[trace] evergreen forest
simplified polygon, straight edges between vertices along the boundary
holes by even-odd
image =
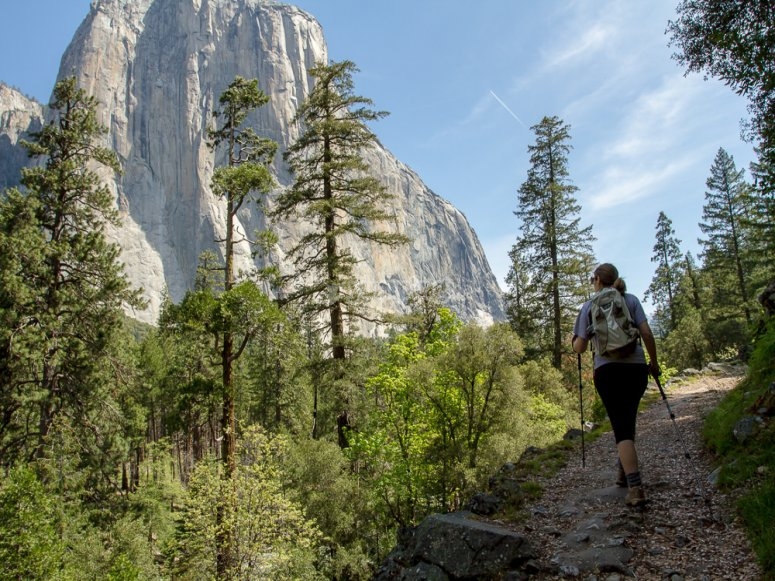
[[[34,162],[22,171],[20,187],[5,190],[0,200],[0,579],[288,579],[369,580],[401,532],[433,513],[460,509],[505,462],[515,462],[528,447],[576,446],[562,438],[581,418],[604,423],[605,413],[592,388],[579,392],[580,380],[591,386],[591,364],[571,351],[572,330],[579,307],[592,293],[589,277],[596,265],[593,228],[582,224],[569,164],[572,126],[552,115],[534,124],[529,172],[516,188],[515,215],[522,229],[510,252],[506,320],[486,327],[463,320],[440,301],[441,287],[429,286],[412,296],[406,313],[374,313],[352,270],[356,260],[345,243],[353,236],[391,247],[412,242],[391,230],[390,195],[362,158],[378,137],[368,127],[384,115],[354,89],[352,61],[321,63],[310,71],[316,85],[296,114],[301,136],[283,154],[294,184],[277,196],[270,219],[304,220],[312,226],[290,253],[295,272],[282,274],[270,263],[254,273],[235,272],[236,212],[250,205],[261,210],[275,187],[270,167],[278,146],[245,123],[251,113],[269,102],[256,79],[236,78],[221,95],[208,137],[218,160],[211,186],[224,203],[227,232],[199,262],[195,285],[178,303],[167,298],[156,326],[140,325],[125,313],[144,308],[138,289],[131,288],[106,229],[119,220],[112,195],[99,176],[122,171],[115,153],[101,145],[105,129],[97,120],[97,103],[71,77],[58,81],[50,106],[53,120],[24,144]],[[740,507],[764,569],[775,573],[775,547],[766,541],[775,493],[774,433],[768,427],[748,449],[733,442],[730,427],[775,380],[775,127],[773,13],[766,1],[710,9],[717,3],[683,1],[668,29],[680,66],[717,77],[750,101],[747,135],[758,157],[746,173],[722,147],[708,165],[704,205],[697,209],[701,254],[686,253],[665,212],[656,216],[649,299],[663,375],[715,361],[747,362],[748,376],[708,422],[707,444],[717,454],[751,459],[726,472],[720,485],[748,489]],[[277,235],[270,230],[253,234],[253,252],[269,256]],[[362,332],[364,324],[385,330],[379,337]]]

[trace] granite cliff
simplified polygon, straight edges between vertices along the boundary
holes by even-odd
[[[260,0],[95,0],[61,60],[59,78],[71,76],[100,102],[99,119],[109,129],[107,145],[117,152],[124,171],[120,177],[106,175],[124,223],[108,234],[119,243],[130,281],[143,288],[150,307],[135,317],[150,322],[155,321],[165,288],[176,301],[191,287],[199,254],[224,234],[224,203],[211,193],[210,180],[217,163],[205,137],[220,95],[236,75],[256,79],[271,100],[248,120],[259,133],[281,144],[273,167],[279,188],[288,187],[293,182],[282,160],[282,151],[299,135],[293,119],[297,107],[309,93],[312,81],[307,71],[316,62],[329,60],[323,30],[313,16],[293,6]],[[381,146],[367,155],[374,173],[395,196],[393,204],[398,229],[413,241],[402,248],[381,248],[353,240],[354,255],[362,259],[356,274],[367,290],[376,291],[374,310],[404,311],[409,294],[428,285],[445,283],[444,301],[464,319],[486,323],[504,318],[501,294],[478,239],[462,213],[423,184],[418,175]],[[9,88],[0,88],[0,186],[14,185],[26,157],[18,144],[18,138],[40,126],[46,115],[45,108]],[[281,237],[274,259],[286,268],[284,253],[299,236],[305,225],[287,222],[270,225]],[[254,207],[241,211],[239,229],[249,233],[268,226],[265,216]],[[255,266],[247,245],[238,248],[237,266],[246,272]]]

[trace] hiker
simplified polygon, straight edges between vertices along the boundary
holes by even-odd
[[[614,433],[618,454],[618,470],[617,485],[628,488],[625,503],[630,506],[641,506],[647,502],[642,484],[634,440],[638,405],[646,389],[649,373],[656,377],[660,375],[655,341],[642,306],[637,297],[626,292],[626,286],[614,265],[605,262],[596,268],[590,281],[594,285],[595,295],[582,306],[575,323],[573,341],[573,349],[580,354],[586,351],[589,341],[593,342],[594,358],[594,384],[607,412]],[[620,349],[624,353],[612,352],[601,346],[601,339],[595,335],[614,334],[609,330],[601,329],[599,319],[605,324],[605,317],[599,317],[598,323],[593,323],[592,312],[595,308],[595,298],[604,294],[617,296],[609,290],[614,288],[624,298],[625,311],[636,331],[632,346]],[[645,358],[643,345],[650,356],[648,366]]]

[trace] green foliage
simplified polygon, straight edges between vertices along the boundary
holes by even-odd
[[[666,363],[679,369],[694,368],[701,369],[707,361],[710,344],[705,338],[705,334],[700,315],[696,310],[691,310],[681,319],[669,335],[659,344]]]
[[[761,169],[759,186],[763,193],[772,193],[775,182],[773,170],[775,157],[775,102],[772,89],[775,84],[775,72],[769,64],[775,61],[775,40],[772,25],[772,6],[770,0],[752,0],[744,2],[717,2],[713,0],[681,0],[676,9],[678,18],[667,25],[672,44],[677,50],[673,57],[689,72],[703,72],[722,81],[736,92],[747,97],[752,118],[748,128],[750,138],[758,141],[759,165]],[[773,224],[772,214],[768,223]]]
[[[675,304],[682,276],[681,265],[683,258],[680,248],[680,241],[675,236],[675,232],[672,227],[672,221],[661,211],[657,221],[656,242],[654,246],[651,261],[657,263],[656,272],[644,296],[647,300],[650,296],[653,303],[663,314],[664,322],[670,325],[661,325],[663,331],[669,331],[676,327],[677,321],[677,316]]]
[[[551,444],[561,439],[567,430],[567,425],[565,419],[565,410],[559,405],[548,400],[543,394],[538,393],[530,396],[529,411],[529,417],[532,424],[538,428],[536,436],[533,440],[533,445],[540,447]]]
[[[248,345],[240,371],[240,379],[243,386],[238,395],[238,419],[246,425],[258,423],[271,432],[286,432],[294,434],[309,434],[312,415],[312,393],[310,368],[308,364],[308,345],[301,334],[297,323],[290,318],[282,316],[255,336]]]
[[[14,467],[0,482],[0,571],[0,578],[12,579],[46,580],[55,578],[65,554],[65,546],[59,536],[58,514],[55,498],[48,494],[32,469],[26,466]]]
[[[376,144],[376,137],[366,124],[384,117],[387,113],[371,110],[371,100],[354,94],[352,75],[358,70],[351,61],[343,61],[338,63],[318,64],[309,71],[316,81],[311,93],[298,109],[295,120],[301,124],[302,131],[297,140],[288,147],[285,157],[295,178],[293,186],[277,195],[275,217],[300,218],[311,224],[311,229],[288,253],[295,263],[295,272],[284,280],[290,289],[284,300],[300,301],[306,314],[329,313],[327,332],[333,341],[334,359],[345,358],[345,312],[351,319],[365,316],[362,303],[365,297],[352,273],[356,259],[346,246],[346,237],[351,236],[383,245],[393,246],[407,242],[407,238],[401,234],[385,230],[383,225],[394,219],[393,214],[387,209],[391,196],[377,178],[372,175],[363,155]]]
[[[571,149],[569,127],[556,117],[544,117],[540,123],[532,127],[536,135],[536,143],[528,147],[531,165],[526,180],[519,189],[517,216],[520,220],[521,235],[510,254],[512,262],[507,280],[509,285],[508,309],[514,329],[522,336],[533,355],[551,354],[553,365],[560,370],[563,354],[569,350],[568,341],[578,307],[588,293],[588,277],[594,260],[591,245],[594,240],[591,226],[579,228],[580,207],[574,195],[577,188],[570,183],[566,157]]]
[[[210,342],[200,325],[190,325],[184,317],[178,313],[178,307],[170,303],[165,303],[160,318],[160,327],[146,338],[140,346],[139,363],[141,370],[139,382],[143,403],[148,411],[148,434],[152,442],[159,442],[163,435],[182,433],[192,438],[192,443],[197,450],[205,445],[199,438],[204,428],[217,413],[221,402],[217,373],[210,348]]]
[[[704,217],[706,225],[713,227],[707,240],[710,266],[717,262],[737,263],[717,280],[712,281],[716,291],[714,301],[721,299],[722,310],[731,306],[725,296],[732,292],[742,299],[732,302],[747,308],[746,301],[754,296],[753,290],[769,281],[775,273],[770,258],[775,248],[775,106],[772,88],[775,84],[775,73],[767,64],[773,61],[772,5],[768,0],[755,0],[748,2],[715,2],[711,0],[682,0],[677,7],[677,19],[669,23],[667,31],[676,50],[674,57],[689,72],[704,72],[721,80],[748,100],[751,117],[747,133],[749,138],[756,143],[757,162],[750,167],[755,182],[751,190],[741,184],[741,172],[736,172],[729,156],[717,156],[708,184],[716,199],[709,199]],[[742,230],[732,230],[733,216],[738,217]],[[744,315],[748,326],[753,319],[747,311]],[[714,319],[728,319],[729,315],[723,312]],[[742,238],[744,245],[736,248],[734,244]],[[732,203],[725,209],[722,200]],[[720,178],[731,178],[727,185]]]
[[[703,247],[703,269],[708,275],[708,280],[712,289],[717,307],[714,318],[724,320],[734,317],[743,318],[750,327],[752,320],[753,296],[751,279],[752,271],[752,249],[749,230],[746,226],[746,220],[751,214],[753,204],[751,187],[743,180],[743,170],[737,171],[733,158],[720,148],[711,168],[711,174],[706,183],[708,188],[700,228],[707,237],[699,240]]]
[[[334,442],[302,438],[289,447],[283,459],[283,470],[286,480],[286,493],[302,507],[306,518],[316,523],[324,537],[325,550],[321,555],[317,568],[327,579],[366,579],[371,577],[372,565],[384,556],[385,549],[392,546],[395,538],[394,524],[377,511],[374,490],[360,474],[360,467],[352,465],[345,455],[350,449],[343,450]]]
[[[42,158],[42,162],[23,170],[24,192],[12,191],[0,201],[0,271],[0,316],[2,323],[0,334],[0,403],[4,420],[0,426],[0,456],[5,466],[16,460],[56,456],[57,431],[67,432],[66,438],[79,442],[73,461],[95,498],[113,493],[113,464],[126,455],[128,441],[136,436],[144,415],[129,392],[133,363],[123,326],[123,306],[142,307],[138,293],[130,289],[119,260],[119,246],[106,241],[106,225],[119,223],[112,196],[94,169],[96,163],[108,170],[119,171],[115,153],[98,145],[107,131],[96,121],[97,102],[76,86],[73,78],[57,82],[51,107],[53,120],[25,144],[31,156]]]
[[[709,447],[716,453],[722,468],[718,483],[726,489],[742,489],[746,491],[738,502],[738,508],[748,530],[751,541],[766,578],[775,577],[775,544],[772,540],[771,525],[775,515],[775,431],[771,425],[765,425],[752,437],[741,443],[734,437],[733,430],[738,420],[755,412],[759,398],[771,391],[771,386],[775,380],[775,321],[770,320],[765,331],[758,339],[749,362],[749,371],[745,379],[709,414],[703,427],[703,436]]]
[[[221,458],[226,468],[224,477],[229,480],[236,467],[236,421],[234,367],[251,337],[262,324],[256,321],[268,311],[269,301],[251,280],[235,285],[234,260],[235,246],[238,242],[235,220],[237,213],[246,201],[267,194],[275,183],[267,166],[271,163],[276,152],[277,144],[272,140],[258,136],[251,127],[242,127],[253,110],[268,103],[269,99],[259,88],[257,79],[248,80],[237,76],[219,98],[222,110],[214,112],[215,119],[223,117],[222,124],[209,131],[210,144],[215,150],[224,145],[227,160],[225,165],[215,168],[212,180],[212,191],[226,200],[226,231],[224,239],[216,241],[222,245],[224,262],[222,291],[217,298],[202,295],[213,290],[205,287],[191,298],[193,303],[202,302],[203,315],[211,317],[201,320],[211,333],[216,333],[215,344],[220,353],[222,409],[220,426],[221,432]],[[230,547],[233,541],[230,530],[222,529],[218,533],[218,574],[222,576],[229,566]],[[228,510],[220,504],[218,516],[220,521]],[[239,330],[242,334],[242,342],[236,342],[234,334]]]
[[[230,548],[230,568],[224,573],[231,579],[251,579],[262,578],[284,580],[317,578],[314,567],[320,536],[318,529],[304,517],[300,508],[283,494],[279,460],[287,453],[288,443],[284,438],[267,436],[258,426],[247,430],[239,443],[239,461],[231,479],[225,481],[220,474],[222,467],[218,462],[201,461],[192,474],[180,517],[179,531],[169,553],[168,565],[171,573],[180,579],[213,579],[216,575],[217,538],[221,529],[228,529],[232,542]],[[232,508],[227,519],[218,520],[218,507],[223,504],[225,497]]]
[[[433,368],[426,361],[427,355],[421,348],[416,334],[410,333],[395,338],[391,343],[387,357],[380,367],[380,372],[368,381],[367,386],[377,405],[370,416],[368,428],[350,436],[351,448],[347,453],[369,471],[369,477],[387,512],[401,525],[416,523],[422,515],[420,506],[428,506],[429,499],[434,498],[432,507],[442,510],[445,491],[438,491],[442,481],[443,462],[432,456],[435,440],[439,438],[433,404]]]
[[[259,89],[258,79],[247,79],[237,76],[218,99],[222,109],[214,113],[215,119],[223,118],[220,126],[207,132],[211,145],[215,149],[225,145],[227,159],[226,164],[216,168],[213,177],[213,192],[227,199],[229,210],[228,220],[230,224],[236,212],[249,197],[268,193],[275,183],[266,165],[272,162],[277,149],[277,143],[270,139],[258,136],[252,128],[242,126],[253,111],[269,102],[269,97]],[[228,239],[226,245],[234,241]]]
[[[519,366],[519,372],[523,379],[525,389],[528,393],[540,396],[548,404],[558,407],[562,412],[561,417],[564,422],[564,428],[562,436],[569,426],[579,426],[579,408],[577,388],[578,377],[574,383],[568,384],[561,373],[551,365],[547,358],[542,359],[526,361]],[[591,381],[591,377],[587,377],[582,385],[588,387],[587,392],[594,395],[594,387]],[[573,385],[573,389],[569,389],[569,385]]]
[[[689,254],[681,265],[685,271],[670,305],[664,304],[659,312],[657,329],[663,337],[666,331],[671,331],[664,342],[665,351],[671,364],[677,367],[701,367],[704,362],[712,359],[747,358],[750,353],[750,332],[758,309],[754,299],[754,279],[761,276],[756,257],[760,250],[753,234],[754,197],[751,187],[743,180],[743,171],[736,169],[733,158],[720,148],[711,168],[700,227],[705,237],[699,240],[703,248],[703,265],[698,269]],[[666,273],[681,270],[676,262]]]
[[[753,353],[749,360],[749,381],[754,385],[766,385],[775,380],[775,350],[775,321],[771,318],[765,326],[764,331],[757,339]]]
[[[775,520],[775,481],[771,476],[767,481],[760,484],[755,491],[750,492],[738,501],[738,506],[759,562],[765,574],[765,579],[775,578],[775,538],[772,534],[772,524]],[[769,467],[774,466],[775,462],[770,462]]]
[[[496,324],[484,329],[473,324],[457,325],[445,310],[440,310],[438,320],[423,342],[416,331],[399,334],[392,339],[379,373],[366,382],[369,392],[377,406],[371,413],[367,424],[352,436],[349,454],[376,493],[377,507],[399,526],[415,524],[430,512],[455,509],[505,462],[514,460],[531,444],[548,444],[560,439],[566,430],[566,409],[559,403],[568,401],[560,386],[561,374],[548,364],[547,382],[540,381],[542,367],[531,363],[524,367],[536,384],[534,393],[526,391],[517,363],[522,354],[521,342],[507,324]]]

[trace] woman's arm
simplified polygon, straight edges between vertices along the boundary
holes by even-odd
[[[644,321],[638,325],[638,327],[643,343],[649,356],[649,366],[652,376],[657,377],[661,374],[661,371],[658,364],[656,345],[655,339],[647,321]]]
[[[574,351],[580,354],[586,351],[588,346],[589,340],[585,338],[573,335],[572,344]]]

